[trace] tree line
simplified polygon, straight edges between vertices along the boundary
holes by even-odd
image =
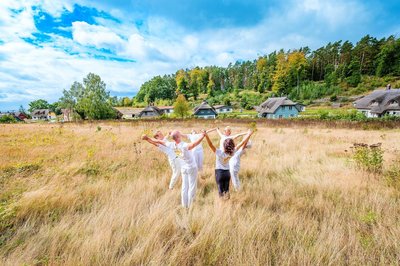
[[[335,100],[337,94],[345,92],[361,92],[351,89],[360,87],[362,80],[385,78],[381,83],[372,81],[371,89],[385,82],[387,78],[400,76],[400,39],[393,36],[386,38],[378,39],[368,35],[360,39],[355,45],[348,41],[331,42],[324,46],[313,51],[307,47],[287,51],[279,50],[250,61],[238,61],[225,67],[214,66],[196,67],[189,69],[181,69],[172,74],[161,76],[156,76],[142,84],[136,96],[132,98],[126,97],[120,98],[111,96],[100,76],[90,73],[80,82],[74,82],[68,90],[64,90],[61,98],[56,102],[51,104],[42,99],[34,101],[29,104],[29,112],[35,109],[49,109],[60,115],[62,109],[72,109],[77,119],[107,119],[116,117],[115,106],[143,106],[153,103],[160,105],[172,105],[180,94],[179,104],[188,99],[193,103],[201,96],[206,98],[212,104],[230,104],[234,102],[239,103],[241,108],[251,109],[270,96],[286,95],[294,100],[303,102],[328,96]],[[184,110],[188,108],[184,102]]]
[[[142,85],[137,95],[130,104],[150,103],[165,100],[173,101],[179,94],[183,94],[186,98],[195,100],[204,93],[211,102],[228,103],[233,100],[238,100],[242,102],[242,107],[253,107],[245,106],[249,97],[259,99],[275,95],[286,95],[296,100],[308,100],[333,95],[352,88],[357,88],[364,76],[381,77],[400,76],[400,39],[393,36],[380,39],[366,35],[354,45],[349,41],[339,41],[328,44],[313,51],[308,47],[285,51],[281,50],[262,56],[252,61],[238,61],[225,67],[211,66],[182,69],[173,74],[154,77]]]

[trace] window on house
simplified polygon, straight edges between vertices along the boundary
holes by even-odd
[[[283,109],[281,110],[285,110],[285,106],[280,107]]]
[[[289,110],[292,110],[292,106],[289,106]]]
[[[279,118],[283,118],[283,116],[281,115],[279,115]]]

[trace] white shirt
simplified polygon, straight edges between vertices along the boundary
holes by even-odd
[[[236,172],[238,172],[240,169],[240,158],[244,151],[242,146],[242,148],[241,148],[235,152],[230,161],[229,160],[230,169]]]
[[[195,142],[196,141],[202,137],[202,134],[189,134],[187,135],[189,139],[191,142]],[[195,152],[203,151],[203,148],[201,142],[200,144],[193,148],[192,151]]]
[[[188,151],[188,143],[184,142],[180,142],[179,144],[173,143],[173,149],[176,156],[181,159],[181,165],[182,169],[188,169],[197,168],[197,167],[193,154],[189,149]]]
[[[165,141],[166,146],[162,145],[163,144],[158,144],[158,146],[159,150],[166,154],[168,158],[169,161],[172,161],[176,159],[177,157],[173,149],[173,145],[174,143],[167,141]]]
[[[228,170],[229,170],[229,161],[231,158],[231,156],[230,156],[224,152],[220,149],[216,149],[216,153],[215,151],[216,157],[216,165],[215,169]]]

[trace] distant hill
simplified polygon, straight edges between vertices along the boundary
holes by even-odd
[[[250,109],[271,95],[288,95],[291,99],[307,104],[317,99],[326,98],[334,100],[339,96],[345,97],[362,94],[378,87],[383,87],[390,82],[395,87],[400,87],[400,39],[393,36],[380,39],[368,35],[359,40],[355,45],[348,41],[335,41],[313,51],[307,47],[287,51],[281,50],[260,57],[252,61],[239,61],[230,64],[226,67],[210,66],[178,70],[173,74],[154,77],[142,85],[138,93],[128,105],[140,106],[152,102],[167,105],[172,103],[178,94],[183,94],[193,104],[206,97],[211,104],[234,104],[246,109]]]

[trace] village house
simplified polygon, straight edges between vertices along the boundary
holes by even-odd
[[[170,116],[174,111],[174,107],[172,106],[160,106],[162,107],[158,107],[163,113],[164,114],[168,116]]]
[[[209,119],[214,119],[216,118],[218,114],[216,110],[210,105],[209,105],[207,101],[203,101],[200,105],[194,108],[194,114],[193,114],[195,117]]]
[[[233,112],[233,108],[231,106],[223,105],[216,105],[214,106],[213,106],[217,113],[220,114],[229,113]]]
[[[56,119],[56,114],[50,110],[48,109],[34,109],[31,114],[32,118],[32,120],[52,120]]]
[[[148,106],[142,110],[139,115],[140,118],[155,117],[161,116],[163,113],[163,111],[157,107],[155,106]]]
[[[138,118],[140,114],[143,109],[141,108],[120,107],[119,107],[116,107],[115,109],[117,113],[117,117],[120,119],[133,119]]]
[[[296,103],[292,101],[286,97],[271,97],[261,104],[260,106],[256,107],[256,109],[258,112],[258,116],[261,117],[276,119],[277,118],[288,118],[297,117],[300,112],[304,110],[304,106],[300,104]]]
[[[389,84],[385,90],[375,90],[370,94],[363,97],[359,99],[353,103],[355,108],[369,118],[380,117],[387,115],[390,116],[400,116],[400,89],[392,89]]]

